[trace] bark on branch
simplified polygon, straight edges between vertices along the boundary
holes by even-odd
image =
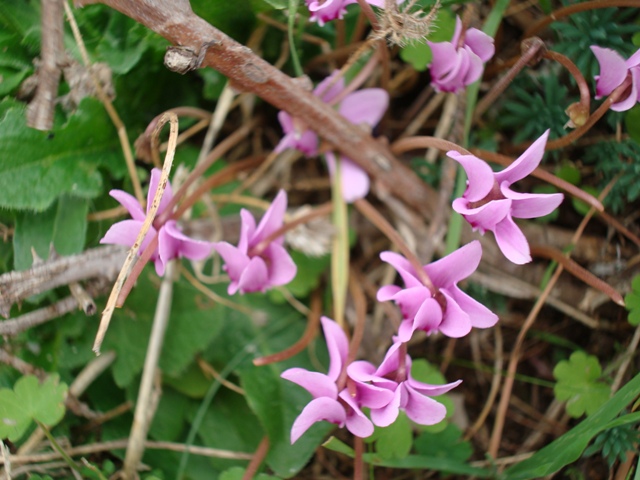
[[[103,3],[121,12],[154,31],[176,45],[191,49],[198,60],[202,59],[200,66],[214,68],[229,78],[235,88],[252,93],[293,116],[304,118],[308,125],[321,137],[362,167],[382,189],[379,193],[389,192],[429,218],[436,200],[436,194],[407,167],[398,161],[385,146],[375,140],[360,127],[349,122],[332,108],[304,89],[292,79],[256,55],[248,48],[236,42],[195,14],[187,0],[77,0],[75,5],[80,6],[95,3]]]

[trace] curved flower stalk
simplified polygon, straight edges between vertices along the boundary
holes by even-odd
[[[357,3],[357,0],[305,0],[311,15],[309,20],[317,22],[320,26],[324,26],[325,23],[336,19],[342,19],[343,15],[347,13],[346,7],[347,5]],[[381,8],[385,8],[385,0],[365,0],[371,5]],[[401,3],[405,0],[401,0],[397,3]]]
[[[390,264],[398,271],[404,282],[404,288],[394,285],[387,285],[379,289],[377,296],[378,301],[392,300],[400,307],[404,319],[398,331],[398,340],[406,343],[417,329],[430,334],[438,331],[449,337],[458,338],[468,334],[472,327],[487,328],[496,324],[499,318],[483,305],[464,293],[456,284],[471,275],[478,267],[482,253],[480,242],[476,240],[437,261],[423,267],[437,291],[433,292],[420,281],[419,276],[409,261],[399,254],[387,251],[380,254],[381,259]]]
[[[225,242],[219,242],[212,244],[225,262],[224,270],[228,273],[231,280],[228,289],[228,294],[259,292],[264,292],[268,289],[289,283],[296,275],[297,267],[283,245],[284,239],[282,235],[274,239],[269,237],[282,227],[287,204],[287,196],[284,190],[280,191],[269,208],[268,208],[257,227],[255,220],[251,213],[245,209],[241,210],[241,226],[239,242],[237,247]]]
[[[595,76],[596,84],[596,100],[609,95],[618,87],[620,87],[629,77],[630,81],[630,87],[624,93],[619,101],[611,105],[611,110],[618,111],[626,111],[633,107],[640,99],[640,50],[633,54],[630,58],[626,60],[614,50],[597,46],[590,46],[600,65],[600,75]]]
[[[472,28],[462,31],[462,23],[459,17],[456,17],[456,25],[453,37],[450,42],[428,42],[432,52],[432,61],[430,66],[431,80],[433,87],[437,90],[443,92],[458,92],[481,77],[486,62],[493,57],[495,50],[493,38],[478,29]]]
[[[207,257],[212,251],[213,243],[191,239],[182,233],[175,220],[170,220],[157,229],[152,225],[142,243],[139,252],[139,256],[154,236],[158,234],[158,246],[151,256],[151,260],[154,261],[156,273],[160,276],[164,275],[165,266],[169,260],[183,257],[192,260],[201,260]],[[127,209],[132,218],[113,224],[100,241],[103,244],[116,244],[131,247],[134,243],[143,225],[146,215],[136,198],[124,191],[115,189],[108,193]],[[150,208],[157,190],[161,174],[160,169],[154,168],[151,172],[150,182],[147,200],[147,213]],[[168,182],[157,211],[157,217],[162,214],[173,197],[171,186]]]
[[[291,433],[291,444],[295,443],[310,426],[319,421],[328,421],[342,427],[346,426],[349,431],[359,437],[369,437],[373,432],[374,428],[371,422],[361,410],[356,401],[345,387],[339,392],[337,383],[345,365],[348,354],[348,340],[345,333],[337,323],[326,317],[322,317],[321,321],[328,349],[330,360],[330,366],[327,374],[313,372],[300,368],[292,368],[282,372],[281,377],[299,385],[307,390],[313,396],[313,400],[306,406],[294,422]],[[387,401],[391,400],[392,395],[388,395]]]
[[[483,235],[485,231],[492,231],[500,249],[507,259],[516,264],[524,264],[531,261],[529,245],[523,233],[514,222],[512,218],[536,218],[549,214],[559,206],[564,197],[562,193],[548,194],[532,194],[515,192],[510,188],[513,183],[526,177],[538,166],[543,156],[549,132],[549,129],[539,138],[515,161],[507,168],[499,172],[494,172],[486,162],[472,155],[463,155],[455,151],[449,151],[447,155],[462,165],[468,177],[467,188],[463,196],[453,201],[452,207],[470,223],[474,230],[479,230]]]
[[[373,88],[357,91],[345,96],[338,106],[339,113],[352,123],[372,128],[379,122],[388,106],[388,93],[382,89]],[[300,119],[291,117],[288,113],[282,111],[277,115],[285,134],[274,150],[278,153],[290,147],[299,150],[307,156],[314,156],[318,154],[318,136]],[[369,192],[370,181],[367,173],[347,157],[340,156],[342,192],[345,201],[350,203],[365,196]],[[345,88],[343,77],[334,82],[336,72],[318,84],[313,93],[325,102],[331,105]],[[337,159],[333,153],[329,152],[326,156],[329,172],[333,175]]]
[[[404,410],[410,420],[421,425],[432,425],[438,423],[446,417],[446,409],[444,405],[430,398],[446,393],[460,384],[461,380],[443,385],[432,385],[419,382],[411,377],[411,359],[402,348],[402,342],[396,342],[390,348],[380,366],[376,369],[371,363],[364,361],[354,362],[347,367],[347,376],[356,383],[356,397],[363,407],[369,407],[371,419],[374,425],[384,427],[391,425],[397,418],[400,410]],[[382,406],[380,401],[383,397],[382,392],[386,392],[393,392],[392,399]],[[401,361],[404,354],[404,362]]]

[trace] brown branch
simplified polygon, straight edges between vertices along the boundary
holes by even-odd
[[[256,55],[248,48],[236,42],[193,13],[187,0],[104,0],[103,3],[121,12],[148,27],[174,44],[189,48],[203,58],[201,66],[212,67],[231,79],[234,88],[253,93],[280,109],[295,117],[304,117],[306,122],[323,138],[360,166],[386,190],[426,215],[430,215],[435,193],[407,167],[396,160],[386,147],[376,141],[360,127],[351,123],[310,92],[303,89],[292,79]],[[94,0],[80,0],[75,4],[84,5],[98,2]],[[206,45],[204,55],[200,50]]]
[[[41,57],[37,73],[37,80],[38,84],[36,93],[27,110],[27,126],[40,130],[50,130],[53,125],[55,103],[57,96],[61,71],[60,62],[64,53],[63,38],[63,26],[64,22],[63,9],[63,0],[41,0],[42,12],[41,25],[42,29],[41,44]]]

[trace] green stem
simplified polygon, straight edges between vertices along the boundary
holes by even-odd
[[[81,475],[82,475],[82,469],[65,451],[58,443],[53,436],[47,427],[43,423],[39,421],[34,419],[37,425],[38,425],[49,441],[54,449],[60,454],[62,458],[69,466],[72,469]]]
[[[299,0],[289,0],[288,10],[288,38],[291,57],[295,74],[299,77],[304,74],[295,44],[294,37],[294,29],[296,13],[298,9]]]

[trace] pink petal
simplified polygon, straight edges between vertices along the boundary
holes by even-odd
[[[121,190],[114,189],[109,192],[110,196],[117,200],[120,204],[126,208],[133,220],[143,222],[146,216],[140,204],[135,197],[126,192]]]
[[[625,89],[625,93],[629,92],[627,97],[611,105],[611,110],[620,112],[628,110],[636,104],[638,100],[638,83],[640,83],[640,73],[638,68],[632,68],[630,71],[632,80],[629,88]]]
[[[470,202],[476,202],[485,198],[491,191],[494,185],[494,172],[488,164],[474,155],[464,155],[454,151],[450,151],[446,154],[461,165],[465,171],[468,179],[467,187],[463,197]]]
[[[284,215],[287,207],[287,195],[284,190],[280,190],[270,206],[265,213],[260,222],[250,242],[250,246],[255,246],[256,244],[270,235],[280,228],[283,224]]]
[[[639,48],[633,55],[627,59],[625,63],[627,67],[627,68],[631,69],[632,68],[640,65],[640,50]]]
[[[431,397],[438,396],[444,394],[448,392],[462,383],[462,380],[458,380],[454,382],[442,385],[432,385],[423,383],[416,380],[410,377],[405,383],[418,393]]]
[[[596,77],[597,81],[596,86],[596,99],[609,95],[619,86],[623,83],[627,75],[628,69],[626,62],[617,52],[611,49],[591,45],[591,49],[598,61],[600,66],[600,74]]]
[[[161,170],[155,167],[151,172],[149,188],[147,198],[147,213],[150,209],[158,187],[161,176]],[[167,179],[166,187],[162,195],[156,216],[160,215],[166,208],[166,207],[173,197],[171,185]]]
[[[408,417],[413,421],[421,425],[433,425],[443,420],[446,415],[446,408],[440,403],[418,392],[405,382],[402,386],[403,390],[401,406],[405,411]]]
[[[380,288],[377,293],[377,301],[381,302],[386,301],[392,300],[393,296],[401,290],[400,286],[392,285],[387,285]]]
[[[531,194],[515,192],[504,186],[501,190],[504,196],[512,200],[511,212],[511,216],[515,218],[537,218],[548,214],[555,210],[563,201],[564,195],[560,193],[552,194]]]
[[[382,427],[388,426],[395,422],[399,414],[399,410],[402,392],[402,386],[399,386],[395,389],[393,399],[385,407],[378,409],[371,409],[370,414],[372,422],[377,426]]]
[[[183,257],[192,260],[201,260],[209,256],[213,248],[213,243],[192,239],[183,234],[178,228],[175,220],[171,220],[166,222],[164,226],[160,228],[159,247],[160,256],[165,262],[172,258]],[[165,251],[167,255],[163,255],[163,237],[169,237],[164,240],[166,246],[168,238],[172,238],[172,248]]]
[[[135,220],[125,220],[112,225],[100,241],[101,244],[111,244],[122,245],[131,248],[135,242],[144,222]],[[139,251],[139,255],[144,251],[151,241],[157,234],[156,228],[150,227],[141,244]],[[157,248],[150,259],[155,261],[158,257]]]
[[[452,36],[451,43],[451,44],[457,47],[459,43],[461,32],[462,34],[462,22],[459,16],[457,15],[456,14],[456,19],[453,37]]]
[[[255,220],[253,216],[249,211],[245,209],[241,209],[240,213],[241,223],[238,246],[238,250],[244,254],[247,254],[250,247],[255,246],[250,244],[255,234],[256,225]],[[252,243],[258,243],[257,241]]]
[[[328,376],[317,372],[311,372],[301,368],[292,368],[282,372],[281,377],[298,385],[307,390],[314,398],[327,397],[337,399],[338,391],[335,382],[331,380]]]
[[[380,365],[376,371],[376,375],[380,377],[384,377],[393,373],[397,371],[399,367],[400,363],[400,358],[402,342],[394,342],[387,351],[383,360]]]
[[[524,264],[531,261],[530,251],[528,243],[523,233],[509,216],[495,226],[494,233],[498,246],[507,259],[516,264]]]
[[[439,327],[441,333],[451,338],[460,338],[466,335],[471,331],[472,325],[470,315],[462,309],[455,300],[455,299],[448,294],[446,290],[440,290],[447,302],[446,309],[443,320]]]
[[[416,276],[415,271],[411,263],[402,256],[394,252],[388,251],[380,252],[380,258],[395,268],[402,278],[407,288],[408,287],[423,286]]]
[[[238,288],[241,293],[264,292],[268,286],[268,272],[266,264],[261,257],[252,257],[247,266],[243,271],[238,281]]]
[[[329,76],[319,83],[313,91],[314,95],[319,96],[325,103],[329,103],[343,91],[345,87],[345,81],[342,75],[338,80],[334,82],[335,77],[340,73],[336,70]],[[338,0],[332,0],[324,3],[325,6],[333,1],[338,4],[342,3]]]
[[[483,233],[494,229],[496,224],[500,222],[510,214],[512,201],[508,199],[498,200],[494,200],[480,207],[473,209],[467,207],[468,202],[463,198],[457,198],[452,205],[453,210],[461,214],[471,225],[474,229],[478,229]]]
[[[344,426],[346,419],[346,413],[343,406],[336,400],[325,397],[321,397],[311,401],[303,410],[294,422],[291,432],[291,444],[295,443],[313,424],[319,421],[328,421],[341,427]]]
[[[278,286],[285,285],[292,281],[295,277],[297,272],[297,267],[289,254],[285,248],[275,243],[271,243],[264,253],[263,256],[268,259],[268,274],[270,286]]]
[[[430,67],[430,71],[433,82],[439,79],[449,72],[455,69],[459,62],[456,46],[449,42],[427,42],[432,52],[432,61]]]
[[[378,387],[388,390],[394,390],[397,385],[397,382],[379,376],[375,367],[370,362],[364,361],[354,361],[347,368],[347,375],[358,385],[367,384],[369,382]]]
[[[461,89],[465,86],[464,79],[470,66],[470,60],[467,52],[463,48],[462,50],[458,49],[456,53],[457,60],[452,69],[445,75],[437,80],[437,83],[441,90],[449,92],[455,92]]]
[[[495,52],[494,39],[485,33],[475,28],[470,28],[465,33],[465,38],[464,43],[480,58],[483,63],[485,63],[491,59]]]
[[[549,134],[549,130],[547,130],[530,146],[510,166],[503,170],[494,174],[496,182],[500,185],[506,182],[509,185],[527,176],[537,168],[544,154],[546,144]]]
[[[226,242],[215,242],[213,247],[223,259],[225,263],[225,270],[233,282],[237,283],[241,277],[242,273],[248,266],[250,259],[246,254],[242,252],[236,247]]]
[[[404,318],[412,319],[415,317],[425,301],[433,296],[427,287],[421,285],[421,286],[414,287],[403,289],[394,295],[393,299],[401,309]]]
[[[370,436],[374,432],[374,427],[372,423],[360,409],[354,399],[348,393],[347,389],[346,389],[339,393],[339,397],[350,407],[347,412],[346,425],[347,429],[354,435],[363,438]]]
[[[425,271],[429,276],[436,287],[441,288],[452,285],[470,276],[477,268],[480,262],[482,254],[482,248],[479,241],[475,240],[460,248],[448,255],[424,267]]]
[[[421,330],[430,333],[437,331],[440,326],[443,319],[442,309],[439,303],[433,298],[428,298],[422,305],[416,315],[411,333],[416,330]],[[411,335],[407,339],[400,338],[400,331],[398,337],[401,342],[406,342],[410,340]]]
[[[464,52],[467,54],[468,61],[468,65],[462,81],[465,86],[473,83],[480,79],[482,75],[484,69],[484,65],[481,59],[466,46]]]
[[[356,200],[364,197],[369,193],[370,181],[367,173],[356,164],[347,158],[341,156],[340,171],[342,196],[346,203],[352,203]],[[330,175],[333,177],[335,170],[336,160],[335,155],[331,152],[327,152],[325,156]]]
[[[461,290],[456,286],[446,287],[446,292],[470,318],[472,326],[478,328],[486,328],[494,326],[498,320],[498,316],[482,304],[471,297]]]
[[[388,106],[389,100],[389,96],[385,89],[371,88],[354,92],[345,97],[339,107],[339,112],[348,120],[355,125],[366,124],[372,127],[376,125],[382,117]]]
[[[334,321],[327,317],[322,316],[321,321],[330,359],[330,364],[327,376],[335,382],[339,377],[348,354],[349,347],[347,337],[342,328]]]

